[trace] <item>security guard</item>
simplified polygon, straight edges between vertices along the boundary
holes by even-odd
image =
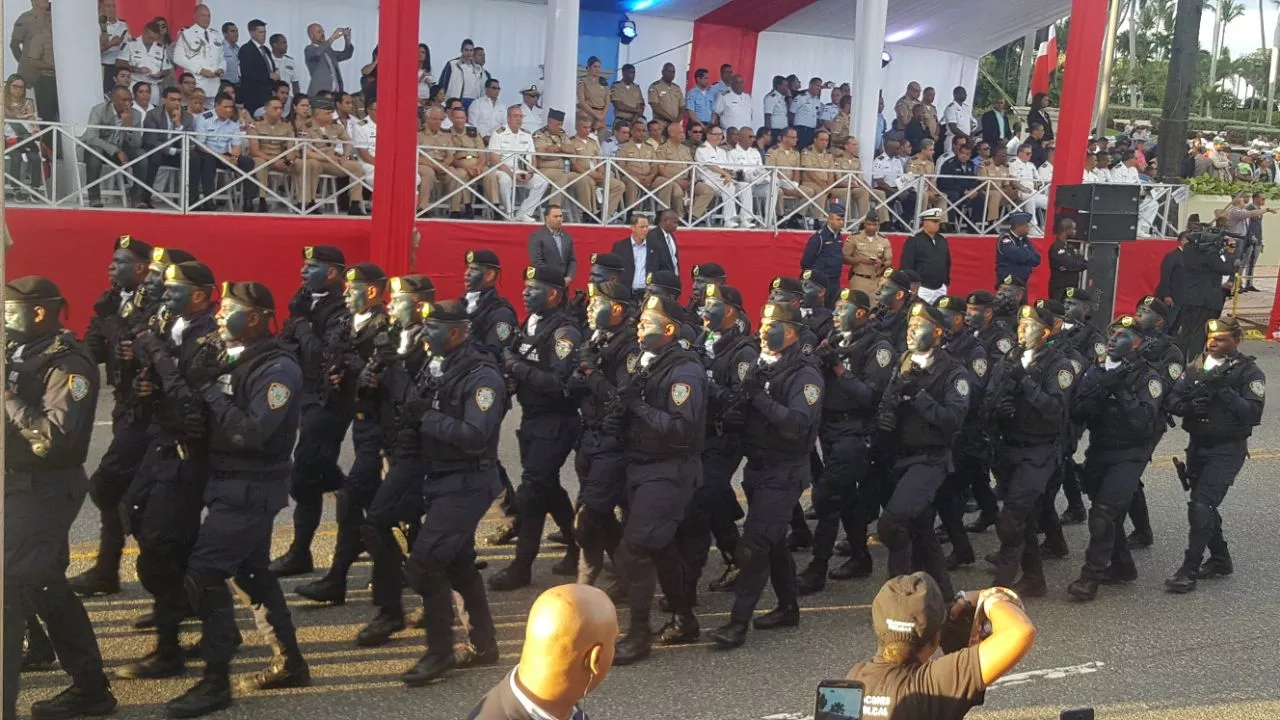
[[[805,311],[806,296],[822,295],[816,288],[806,291],[805,281],[794,278],[778,276],[772,280],[768,298],[769,302],[788,304],[799,312],[803,323],[799,338],[801,354],[813,361],[815,357],[814,353],[820,341],[829,335],[833,324],[830,312],[824,310],[824,314],[815,317]],[[805,513],[798,501],[793,508],[790,526],[791,530],[787,542],[789,549],[794,551],[813,546],[813,534],[806,521]],[[810,483],[822,476],[823,466],[816,444],[810,454]],[[815,327],[823,330],[825,334],[817,334]]]
[[[993,309],[995,323],[1002,326],[1007,334],[1014,338],[1018,338],[1019,315],[1020,309],[1026,301],[1026,283],[1013,275],[1005,275],[998,282]]]
[[[383,362],[393,349],[385,303],[387,277],[381,268],[371,263],[360,263],[348,267],[345,273],[344,301],[352,320],[344,352],[326,373],[333,392],[340,395],[342,404],[355,409],[351,436],[355,456],[342,488],[338,493],[336,510],[338,530],[331,566],[325,576],[314,582],[298,586],[294,591],[312,601],[340,605],[345,603],[347,574],[363,548],[360,534],[365,512],[372,502],[381,481],[383,443],[385,439],[377,413],[379,403],[371,388],[361,387],[360,376],[369,364]]]
[[[191,604],[202,620],[201,655],[205,662],[204,677],[184,694],[166,703],[166,714],[173,718],[195,718],[231,706],[230,665],[238,636],[231,593],[226,581],[233,579],[252,607],[258,632],[272,647],[273,659],[264,669],[237,682],[237,692],[308,686],[310,671],[300,652],[292,619],[277,578],[267,569],[274,518],[288,503],[290,454],[298,434],[303,373],[289,352],[269,333],[268,324],[275,307],[270,291],[258,282],[223,283],[217,325],[227,349],[214,366],[191,367],[186,379],[207,408],[210,474],[204,500],[206,511],[188,564],[185,582]]]
[[[171,677],[182,673],[186,664],[179,643],[178,627],[188,612],[189,602],[183,580],[199,526],[208,467],[207,420],[185,376],[192,367],[213,364],[223,349],[214,317],[212,300],[215,282],[213,273],[204,265],[195,261],[169,265],[166,269],[162,305],[151,328],[135,339],[136,354],[149,371],[135,380],[135,392],[153,403],[159,432],[123,501],[131,531],[139,545],[137,568],[140,583],[154,596],[153,622],[157,635],[157,649],[138,662],[117,669],[117,677],[141,679]]]
[[[830,336],[834,329],[833,311],[827,307],[826,300],[831,289],[826,276],[816,269],[802,271],[801,280],[804,293],[801,303],[801,315],[813,334],[820,342]]]
[[[743,382],[743,392],[749,399],[744,444],[747,463],[742,480],[749,507],[735,559],[741,571],[734,588],[735,598],[729,622],[711,633],[711,639],[722,647],[739,647],[746,641],[748,627],[766,582],[772,580],[779,607],[753,620],[756,630],[798,626],[800,618],[794,561],[786,544],[789,516],[810,480],[809,456],[818,433],[824,391],[821,370],[803,350],[800,340],[804,325],[797,308],[789,304],[770,301],[764,306],[759,334],[762,350],[757,364],[749,370]]]
[[[898,355],[906,351],[906,330],[909,308],[907,302],[911,295],[911,281],[904,271],[888,268],[881,274],[881,281],[874,294],[875,306],[872,313],[873,326],[879,334],[891,343]]]
[[[704,569],[713,538],[726,568],[708,587],[713,591],[732,590],[740,571],[734,560],[740,535],[736,522],[745,516],[732,487],[732,480],[743,458],[742,430],[745,424],[746,403],[742,385],[749,370],[756,364],[759,354],[751,336],[742,330],[744,310],[740,291],[730,286],[713,283],[706,285],[703,318],[706,335],[702,352],[706,364],[708,401],[706,439],[702,457],[702,482],[695,490],[688,517],[678,532],[681,554],[685,562],[688,593],[693,594]]]
[[[303,371],[303,385],[297,402],[301,409],[300,431],[290,478],[290,492],[295,504],[293,511],[293,539],[288,552],[271,563],[271,571],[280,578],[309,573],[313,570],[311,545],[321,517],[324,493],[340,491],[346,478],[337,463],[341,445],[354,416],[354,409],[340,401],[327,377],[344,353],[350,338],[351,315],[341,293],[345,267],[344,255],[340,249],[328,246],[306,246],[303,250],[300,287],[288,304],[290,315],[281,328],[279,341],[297,360]]]
[[[973,481],[972,474],[983,473],[982,483],[987,484],[987,459],[990,443],[984,429],[982,407],[990,366],[987,350],[966,327],[967,299],[954,296],[942,296],[935,304],[947,320],[942,350],[963,367],[969,387],[969,404],[964,423],[952,446],[952,467],[937,494],[934,503],[952,546],[952,552],[946,559],[948,572],[973,563],[976,558],[963,521],[965,498]]]
[[[996,498],[991,487],[991,440],[986,422],[990,419],[984,410],[984,422],[978,429],[986,438],[987,446],[959,453],[956,458],[957,471],[966,474],[970,482],[969,487],[980,512],[978,518],[965,526],[967,532],[981,533],[996,523],[999,510]],[[987,371],[991,371],[1015,347],[1015,340],[1002,325],[994,322],[995,296],[989,292],[980,290],[968,295],[965,321],[968,328],[988,353]]]
[[[553,567],[553,574],[567,576],[577,575],[578,549],[572,535],[573,506],[559,481],[560,470],[577,440],[579,421],[577,403],[567,396],[564,389],[574,366],[574,357],[583,337],[564,310],[566,288],[563,274],[554,268],[529,266],[525,272],[524,307],[529,314],[517,342],[502,351],[504,371],[523,409],[518,433],[522,470],[521,484],[517,492],[519,511],[517,548],[513,562],[488,580],[491,591],[513,590],[530,584],[532,564],[538,553],[546,517],[549,513],[564,534],[568,545],[565,557]]]
[[[897,365],[879,408],[877,424],[881,432],[896,436],[892,483],[877,525],[877,534],[888,550],[888,571],[891,577],[911,573],[916,565],[935,579],[946,596],[953,594],[944,555],[934,530],[934,498],[947,475],[953,439],[963,425],[968,409],[970,389],[966,368],[942,349],[948,320],[941,310],[919,301],[912,305],[907,330],[907,351]]]
[[[94,315],[85,336],[85,345],[96,362],[106,364],[106,381],[113,387],[112,440],[97,469],[89,479],[89,495],[99,510],[101,525],[98,553],[93,567],[69,580],[72,590],[83,596],[119,593],[118,571],[124,544],[124,532],[119,505],[156,433],[154,426],[134,395],[132,385],[136,367],[130,348],[133,333],[143,327],[160,300],[159,296],[151,296],[141,287],[148,273],[153,247],[124,234],[117,239],[108,269],[111,286],[93,305]]]
[[[881,218],[869,214],[861,223],[859,231],[847,237],[844,242],[842,251],[845,264],[850,265],[849,278],[849,288],[873,296],[878,288],[881,274],[892,265],[893,252],[889,241],[879,234]]]
[[[615,515],[616,509],[626,505],[624,478],[627,461],[619,437],[604,430],[611,413],[620,411],[611,400],[637,369],[639,355],[634,334],[628,324],[631,311],[632,292],[624,282],[608,281],[590,284],[587,325],[592,334],[580,354],[570,381],[570,391],[579,399],[583,429],[574,460],[580,486],[574,530],[582,551],[578,569],[578,583],[594,584],[603,568],[605,552],[613,556],[621,540],[622,528]]]
[[[683,575],[684,570],[675,535],[702,475],[701,461],[707,418],[707,381],[700,357],[679,341],[679,320],[684,314],[677,300],[654,295],[646,300],[635,332],[642,352],[635,375],[619,389],[617,402],[622,405],[622,415],[611,415],[609,424],[620,434],[625,452],[628,512],[617,554],[618,571],[628,587],[627,602],[631,609],[629,628],[617,645],[614,664],[629,665],[648,656],[651,644],[650,613],[656,582],[660,579],[672,617],[658,634],[658,644],[673,645],[696,642],[700,631]]]
[[[1032,222],[1031,213],[1019,212],[1010,215],[1008,220],[1010,225],[1008,229],[1001,233],[997,241],[996,262],[996,278],[1014,277],[1025,285],[1033,270],[1040,265],[1041,259],[1040,253],[1030,242],[1029,233]]]
[[[1155,370],[1140,360],[1140,352],[1145,340],[1134,317],[1125,315],[1110,325],[1105,357],[1087,370],[1072,401],[1071,416],[1087,424],[1090,436],[1083,476],[1090,484],[1091,508],[1089,512],[1090,539],[1080,577],[1068,586],[1068,594],[1076,600],[1089,601],[1095,598],[1100,584],[1128,582],[1137,578],[1137,572],[1123,533],[1123,518],[1128,505],[1137,491],[1140,478],[1149,460],[1151,438],[1163,427],[1161,405],[1166,390]]]
[[[410,417],[421,417],[420,427],[401,429],[395,443],[408,452],[419,452],[425,461],[426,477],[423,501],[423,520],[405,567],[405,580],[423,599],[427,651],[415,665],[400,677],[407,686],[424,686],[455,667],[493,666],[499,657],[496,633],[481,577],[475,565],[474,537],[478,526],[501,488],[496,467],[500,428],[506,399],[502,373],[490,354],[471,344],[465,307],[455,300],[423,305],[424,328],[421,333],[431,357],[419,379],[417,391],[420,398],[409,410]],[[455,652],[453,591],[462,598],[461,624],[468,630],[468,644]]]
[[[5,325],[9,347],[7,354],[5,473],[4,644],[3,715],[15,719],[26,609],[43,619],[60,663],[74,681],[70,688],[53,698],[32,704],[32,718],[66,718],[82,715],[108,715],[117,707],[103,671],[101,655],[87,613],[64,577],[68,562],[68,533],[83,503],[88,486],[83,467],[94,423],[99,383],[95,359],[57,319],[67,303],[56,286],[44,277],[26,276],[7,284],[5,295]]]
[[[646,291],[643,300],[646,303],[649,296],[661,296],[679,303],[682,292],[682,283],[678,275],[671,271],[662,270],[655,272],[648,273],[646,277]],[[701,328],[696,314],[680,314],[675,318],[679,324],[680,339],[695,347],[701,336]]]
[[[995,526],[1001,546],[991,558],[996,566],[995,586],[1010,586],[1021,567],[1023,575],[1013,587],[1020,595],[1038,597],[1046,593],[1038,535],[1040,507],[1045,490],[1062,457],[1061,442],[1068,419],[1068,408],[1077,377],[1073,365],[1056,342],[1049,342],[1060,330],[1060,303],[1050,300],[1039,306],[1024,306],[1019,314],[1018,345],[993,370],[986,398],[988,417],[994,418],[998,444],[995,463],[997,482],[1003,486],[1004,501]]]
[[[365,647],[381,646],[405,626],[401,592],[405,551],[397,540],[411,536],[419,524],[422,513],[422,483],[426,473],[425,461],[419,450],[402,448],[394,441],[402,428],[415,428],[420,418],[410,415],[409,405],[417,397],[416,378],[429,358],[420,336],[423,329],[422,304],[436,301],[436,289],[431,279],[421,274],[389,278],[388,288],[386,341],[395,354],[378,351],[360,374],[359,384],[377,406],[376,417],[381,427],[382,448],[389,467],[367,511],[360,531],[364,547],[373,559],[371,578],[372,602],[378,613],[357,635],[355,644]]]
[[[1106,354],[1106,339],[1091,321],[1095,298],[1092,292],[1086,288],[1068,287],[1062,291],[1061,299],[1065,313],[1061,340],[1083,359],[1082,366],[1087,369]],[[1064,449],[1064,464],[1062,470],[1062,486],[1068,505],[1059,518],[1061,525],[1084,523],[1087,518],[1080,486],[1079,468],[1073,459],[1083,431],[1083,424],[1077,421],[1073,425],[1068,444]]]
[[[1058,559],[1066,558],[1070,552],[1056,508],[1056,498],[1063,484],[1068,448],[1073,451],[1070,457],[1074,457],[1075,426],[1069,419],[1063,426],[1063,432],[1059,446],[1062,457],[1044,490],[1040,506],[1039,533],[1045,535],[1040,547],[1040,556]],[[1061,341],[1061,330],[1053,341],[1070,364],[1078,380],[1094,361]],[[1048,309],[1055,322],[1065,325],[1066,320],[1065,311],[1061,303],[1040,299],[1035,302],[1035,307]]]
[[[824,463],[821,479],[814,483],[813,502],[818,515],[812,561],[797,578],[797,590],[802,595],[817,592],[824,588],[839,527],[842,523],[850,539],[853,555],[829,575],[834,579],[869,576],[872,570],[871,557],[866,551],[867,527],[878,498],[877,488],[869,481],[870,447],[880,401],[892,375],[895,355],[891,343],[874,331],[869,321],[871,302],[865,293],[845,288],[835,306],[836,329],[819,344],[816,354],[822,367],[826,396],[823,402],[819,437]]]
[[[1173,338],[1167,334],[1167,321],[1175,312],[1161,300],[1149,295],[1139,301],[1134,314],[1139,330],[1145,336],[1140,353],[1142,358],[1158,375],[1166,393],[1170,393],[1178,379],[1182,375],[1184,358],[1181,349],[1173,343]],[[1154,540],[1144,488],[1141,482],[1128,511],[1135,528],[1128,538],[1130,547],[1150,547]],[[1154,452],[1168,426],[1163,415],[1157,421],[1158,427],[1153,437],[1150,450]]]
[[[1186,594],[1196,588],[1197,580],[1229,576],[1234,570],[1222,529],[1222,519],[1218,509],[1248,454],[1248,438],[1263,417],[1266,377],[1252,358],[1238,352],[1244,333],[1235,317],[1207,321],[1207,339],[1204,352],[1193,360],[1176,384],[1169,400],[1170,412],[1183,418],[1182,428],[1189,434],[1185,475],[1190,488],[1188,509],[1189,539],[1182,566],[1164,583],[1167,591]],[[1201,564],[1206,547],[1211,555]]]

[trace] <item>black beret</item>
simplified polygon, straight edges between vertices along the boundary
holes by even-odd
[[[1206,330],[1208,334],[1221,333],[1230,333],[1237,336],[1242,335],[1242,328],[1237,318],[1231,317],[1221,317],[1223,318],[1211,319],[1206,324]]]
[[[559,121],[563,122],[565,118],[565,115],[564,111],[553,109],[548,111],[547,116],[548,121]]]
[[[791,294],[800,297],[804,294],[803,287],[801,283],[797,278],[781,276],[777,276],[771,281],[770,290],[775,290]]]
[[[176,248],[164,248],[156,246],[152,248],[151,257],[151,263],[164,266],[196,260],[195,257],[186,251]]]
[[[547,285],[563,289],[565,285],[564,275],[559,269],[545,266],[527,266],[525,273],[525,279],[532,280]]]
[[[590,260],[591,264],[609,270],[621,273],[625,268],[622,258],[613,253],[592,253]]]
[[[806,280],[818,285],[825,287],[828,283],[827,277],[821,272],[815,269],[808,269],[803,271],[802,276],[802,280]]]
[[[1042,306],[1025,305],[1020,309],[1019,317],[1024,318],[1031,318],[1036,320],[1046,326],[1052,326],[1055,318],[1050,309]]]
[[[423,320],[454,324],[466,322],[469,318],[465,305],[456,300],[444,300],[437,302],[431,302],[423,303],[421,312]]]
[[[1082,301],[1088,303],[1094,303],[1096,299],[1092,291],[1084,288],[1069,287],[1063,290],[1062,299],[1072,299]]]
[[[693,264],[691,271],[692,277],[699,277],[722,281],[726,279],[727,275],[724,269],[718,264],[712,263]]]
[[[1053,299],[1040,299],[1035,304],[1037,308],[1047,310],[1053,317],[1061,319],[1065,316],[1065,308],[1061,302]]]
[[[643,310],[655,312],[669,319],[679,322],[683,321],[685,315],[683,307],[674,299],[658,295],[651,295],[645,300]]]
[[[994,302],[996,297],[991,293],[983,290],[979,290],[970,294],[967,299],[967,304],[978,306],[991,306]]]
[[[1109,325],[1109,330],[1113,330],[1119,328],[1135,328],[1136,324],[1136,319],[1130,315],[1124,315],[1117,318]]]
[[[967,303],[965,299],[955,296],[949,295],[945,295],[938,298],[934,305],[938,308],[949,312],[963,314],[966,310]]]
[[[346,271],[345,278],[348,282],[375,283],[385,282],[387,278],[385,273],[381,268],[374,264],[370,263],[360,263],[350,266]]]
[[[255,282],[224,282],[222,286],[222,296],[265,313],[274,315],[275,305],[273,297],[266,285]]]
[[[1025,282],[1012,275],[1008,275],[1003,278],[998,285],[1004,285],[1016,287],[1024,289],[1026,288]]]
[[[705,293],[707,298],[715,298],[724,303],[730,305],[739,309],[743,309],[743,302],[741,294],[739,290],[733,287],[726,285],[714,283],[708,283]]]
[[[909,280],[910,284],[919,285],[922,281],[922,279],[918,272],[910,269],[904,269],[900,272]]]
[[[117,250],[125,250],[135,256],[140,260],[147,262],[151,261],[152,246],[144,242],[135,239],[128,235],[122,235],[117,238],[114,248]]]
[[[943,311],[935,307],[923,302],[916,302],[911,306],[910,315],[913,317],[925,317],[934,324],[940,327],[947,327],[951,321]]]
[[[840,295],[840,299],[855,305],[857,307],[867,309],[871,309],[871,301],[869,297],[865,292],[846,287],[841,290]]]
[[[627,284],[616,281],[609,281],[600,283],[593,283],[588,286],[588,293],[590,297],[600,296],[616,302],[625,303],[631,302],[633,298],[633,293],[631,288]]]
[[[58,287],[50,280],[41,276],[32,275],[19,278],[7,284],[5,300],[24,303],[37,303],[50,300],[59,300],[63,299]]]
[[[345,257],[342,251],[336,247],[328,246],[305,246],[303,250],[304,259],[313,260],[335,265],[345,265]]]
[[[491,267],[497,269],[501,269],[499,257],[496,253],[490,250],[480,249],[466,252],[465,261],[468,265],[472,264]]]
[[[669,271],[664,270],[655,272],[648,273],[646,277],[646,285],[664,288],[681,294],[683,290],[682,282],[676,273]]]
[[[764,305],[762,311],[762,319],[767,319],[779,322],[783,322],[795,325],[799,325],[803,322],[802,317],[798,309],[787,303],[781,303],[769,302]]]
[[[216,284],[213,272],[204,264],[194,261],[188,261],[170,265],[166,268],[164,278],[166,284],[172,284],[189,285],[199,287],[211,287]]]
[[[1160,299],[1151,295],[1147,295],[1139,302],[1139,306],[1145,306],[1163,318],[1167,320],[1170,312],[1169,307]]]
[[[424,275],[409,275],[393,277],[389,280],[389,289],[391,293],[421,295],[428,295],[428,300],[434,299],[436,289],[430,278]]]
[[[891,268],[887,268],[882,274],[882,277],[903,290],[910,290],[912,279],[906,272]]]

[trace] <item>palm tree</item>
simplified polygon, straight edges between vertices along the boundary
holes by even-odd
[[[1225,39],[1225,33],[1228,25],[1243,15],[1245,11],[1242,3],[1235,0],[1219,0],[1217,7],[1209,5],[1205,8],[1216,13],[1209,79],[1209,86],[1213,87],[1217,81],[1218,58]],[[1205,111],[1207,117],[1212,117],[1210,102],[1206,98]]]

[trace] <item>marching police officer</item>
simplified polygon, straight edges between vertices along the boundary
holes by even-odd
[[[1040,507],[1038,530],[1045,537],[1040,546],[1040,556],[1058,559],[1066,558],[1070,552],[1056,508],[1056,498],[1062,486],[1065,475],[1069,449],[1073,451],[1070,460],[1074,458],[1075,425],[1069,418],[1063,425],[1063,433],[1059,446],[1062,456],[1044,490]],[[1068,359],[1077,379],[1081,378],[1085,369],[1095,362],[1074,348],[1061,342],[1061,329],[1053,344],[1060,345],[1064,356]],[[1048,309],[1055,322],[1065,326],[1066,320],[1065,309],[1061,303],[1042,299],[1035,302],[1035,307]]]
[[[1092,601],[1101,585],[1136,580],[1137,572],[1123,533],[1123,517],[1138,488],[1141,475],[1149,460],[1151,439],[1163,426],[1161,408],[1164,386],[1154,369],[1140,360],[1141,348],[1146,340],[1134,317],[1125,315],[1110,325],[1105,357],[1086,371],[1072,401],[1071,416],[1087,424],[1090,435],[1083,475],[1090,484],[1089,543],[1079,578],[1068,586],[1068,594],[1077,601]]]
[[[795,564],[786,543],[789,515],[810,480],[809,455],[814,446],[820,424],[823,392],[822,372],[803,349],[800,340],[805,328],[798,309],[790,304],[771,301],[764,306],[760,329],[761,355],[743,382],[743,391],[749,400],[743,449],[748,461],[742,478],[749,509],[735,557],[740,573],[735,585],[735,599],[728,623],[711,632],[711,639],[722,647],[738,647],[745,643],[748,627],[766,582],[772,580],[779,607],[753,620],[757,631],[798,625],[800,619]]]
[[[590,258],[590,270],[587,284],[619,281],[625,271],[622,259],[614,253],[593,253]],[[576,325],[582,328],[586,327],[589,315],[588,306],[590,298],[586,290],[575,291],[574,297],[569,307],[569,311]]]
[[[343,405],[355,409],[351,435],[355,457],[337,497],[337,513],[338,530],[331,567],[321,580],[298,586],[295,590],[300,596],[318,602],[340,605],[345,602],[348,571],[363,549],[360,533],[365,511],[372,502],[381,481],[384,430],[377,416],[378,402],[371,388],[361,387],[359,380],[364,369],[371,363],[382,363],[393,351],[385,304],[386,276],[382,269],[371,263],[359,263],[346,268],[343,298],[352,319],[343,352],[325,372],[332,388],[329,392],[339,394]]]
[[[800,314],[803,323],[799,338],[801,353],[812,360],[814,351],[822,339],[829,335],[832,326],[831,313],[825,310],[815,317],[812,312],[806,313],[805,301],[806,295],[819,299],[824,294],[816,289],[807,294],[803,280],[777,275],[772,281],[768,298],[769,302],[789,304]],[[791,531],[788,538],[788,548],[794,551],[813,546],[813,534],[806,521],[805,513],[798,501],[794,506],[790,523]],[[810,483],[821,477],[823,470],[822,460],[815,445],[810,454]],[[827,333],[823,335],[816,334],[815,327],[821,327]]]
[[[996,324],[1001,325],[1009,336],[1016,338],[1018,334],[1019,318],[1020,309],[1026,301],[1026,283],[1013,275],[1006,275],[998,282],[993,309],[993,319]]]
[[[965,527],[967,532],[983,532],[989,527],[995,524],[999,511],[995,495],[991,488],[990,477],[991,440],[984,406],[983,421],[974,431],[981,433],[985,441],[985,446],[971,448],[967,445],[955,458],[957,472],[965,474],[969,479],[969,488],[979,508],[979,516]],[[986,291],[979,290],[967,296],[965,322],[967,327],[988,353],[987,373],[1014,348],[1015,340],[1002,325],[994,322],[995,296]],[[984,384],[983,405],[990,386],[989,382]]]
[[[552,568],[555,575],[577,576],[578,550],[572,535],[573,506],[559,480],[559,473],[578,436],[579,422],[577,403],[564,392],[582,336],[564,309],[566,288],[563,274],[555,268],[529,266],[525,273],[524,305],[529,314],[517,342],[503,351],[503,362],[509,389],[514,386],[523,411],[518,432],[522,469],[521,485],[517,493],[519,511],[517,547],[513,563],[490,578],[489,589],[499,591],[511,590],[530,585],[532,563],[539,552],[546,515],[550,514],[565,536],[568,544],[565,557]]]
[[[359,379],[360,388],[373,396],[388,469],[367,511],[360,531],[364,546],[372,558],[371,587],[376,616],[357,634],[356,645],[367,647],[384,645],[394,633],[404,629],[405,623],[401,594],[405,549],[399,544],[413,534],[422,516],[422,485],[426,472],[425,461],[418,446],[404,447],[394,441],[403,428],[416,429],[420,419],[410,413],[409,406],[417,397],[416,378],[429,358],[422,339],[422,304],[436,301],[436,289],[430,278],[422,275],[405,275],[388,280],[387,337],[395,354],[389,357],[380,351],[365,367]]]
[[[819,343],[825,336],[818,336],[814,331],[813,327],[807,320],[808,316],[803,312],[805,293],[804,285],[801,279],[783,276],[775,276],[771,282],[768,297],[769,303],[780,303],[787,304],[794,308],[803,320],[799,338],[801,350],[808,348],[808,355],[812,358],[812,353]],[[831,318],[829,311],[825,317],[830,324]],[[829,323],[826,327],[829,335],[830,328]]]
[[[676,533],[701,477],[701,459],[707,419],[706,376],[700,357],[679,340],[678,320],[686,315],[676,299],[652,295],[646,300],[636,328],[641,355],[636,374],[619,390],[618,399],[624,414],[610,417],[613,429],[621,433],[625,454],[628,512],[617,554],[618,570],[628,588],[627,601],[630,608],[630,625],[617,645],[614,663],[627,666],[648,656],[651,644],[650,613],[656,581],[660,579],[673,618],[660,631],[657,642],[664,645],[696,643],[700,630],[685,583],[681,558],[676,543]]]
[[[604,553],[614,554],[621,540],[622,528],[615,515],[616,508],[626,506],[625,470],[627,461],[618,437],[604,428],[610,413],[620,411],[611,400],[637,369],[639,357],[635,336],[628,324],[631,313],[631,289],[621,282],[609,281],[588,285],[587,323],[592,335],[582,350],[570,381],[573,394],[579,398],[583,429],[575,460],[580,485],[574,530],[581,549],[578,571],[578,583],[594,584],[604,567]]]
[[[1061,339],[1077,357],[1084,370],[1090,367],[1106,354],[1106,339],[1091,321],[1095,299],[1093,293],[1086,288],[1067,287],[1062,290],[1060,299],[1063,304],[1065,314]],[[1068,505],[1059,518],[1060,525],[1079,524],[1085,522],[1087,518],[1080,486],[1079,469],[1073,458],[1084,429],[1083,424],[1077,421],[1073,425],[1064,448],[1064,463],[1062,467],[1062,487]],[[1053,511],[1054,503],[1046,503],[1046,511]]]
[[[274,518],[288,503],[290,455],[297,437],[303,376],[298,363],[269,332],[268,323],[276,308],[269,290],[258,282],[224,283],[216,322],[226,350],[215,366],[190,367],[186,379],[207,408],[210,473],[204,499],[206,510],[184,579],[191,603],[202,621],[201,654],[205,662],[204,677],[184,694],[166,703],[166,713],[173,718],[194,718],[231,706],[230,664],[238,639],[231,593],[227,581],[232,578],[253,609],[258,632],[272,647],[273,659],[264,669],[237,682],[238,692],[308,686],[311,674],[299,648],[292,618],[276,576],[267,569]]]
[[[418,398],[410,407],[409,416],[422,418],[418,428],[401,429],[395,442],[408,452],[420,452],[426,469],[422,524],[405,565],[405,576],[410,586],[423,597],[427,651],[417,663],[400,677],[407,686],[423,686],[454,668],[496,665],[499,655],[496,633],[482,580],[475,565],[474,537],[477,527],[500,490],[496,461],[501,423],[506,400],[502,373],[489,353],[471,344],[464,305],[452,300],[423,305],[424,326],[421,332],[431,358],[419,375]],[[454,614],[453,591],[462,598],[462,626],[468,630],[468,644],[455,653],[453,628]],[[542,523],[524,517],[520,527],[536,525],[540,536]]]
[[[801,314],[813,335],[820,342],[828,338],[834,330],[833,310],[827,307],[828,292],[836,293],[828,288],[828,278],[821,272],[815,269],[802,271],[801,282],[804,294],[801,300]]]
[[[911,306],[906,351],[885,391],[876,421],[881,432],[896,434],[892,489],[885,499],[877,527],[878,534],[888,550],[888,572],[892,577],[909,573],[916,564],[935,579],[946,594],[953,594],[944,556],[934,529],[934,498],[946,477],[954,435],[961,429],[968,409],[970,389],[966,368],[942,349],[948,320],[943,312],[920,301]]]
[[[102,659],[88,614],[66,580],[69,530],[83,503],[88,486],[83,467],[94,423],[99,383],[95,359],[57,320],[66,303],[55,283],[38,276],[25,276],[6,285],[5,324],[9,345],[4,409],[6,429],[5,456],[4,670],[3,717],[15,719],[26,607],[44,621],[59,661],[72,679],[72,686],[52,699],[36,702],[31,709],[33,719],[110,714],[117,705],[102,667]]]
[[[687,315],[701,317],[705,309],[706,291],[707,286],[711,284],[722,286],[727,285],[727,276],[722,266],[715,263],[692,264],[691,271],[691,295],[685,308]]]
[[[974,471],[983,473],[982,484],[987,485],[988,464],[986,458],[990,444],[985,432],[982,405],[990,366],[987,350],[966,327],[968,300],[955,296],[942,296],[935,305],[948,321],[943,350],[964,368],[969,386],[969,403],[965,421],[953,444],[952,467],[935,498],[935,507],[952,546],[952,552],[946,559],[948,571],[956,570],[962,565],[971,565],[976,559],[963,520],[966,493],[974,481],[971,476]]]
[[[1142,360],[1154,369],[1166,393],[1170,393],[1183,371],[1184,357],[1181,350],[1167,333],[1167,323],[1174,311],[1161,300],[1153,296],[1146,296],[1138,302],[1133,316],[1144,339],[1140,352]],[[1141,482],[1128,511],[1135,528],[1127,539],[1131,547],[1150,547],[1154,540],[1144,488]],[[1164,413],[1157,418],[1157,428],[1152,440],[1150,449],[1153,454],[1168,426]]]
[[[648,297],[656,295],[667,298],[679,303],[682,292],[682,283],[678,275],[671,271],[662,270],[646,274],[646,294],[642,301],[647,301]],[[675,319],[679,322],[680,338],[695,347],[701,336],[701,327],[695,314],[682,314]]]
[[[898,354],[904,353],[906,346],[906,328],[908,321],[908,300],[911,296],[911,281],[904,271],[887,268],[882,274],[880,284],[874,293],[875,306],[873,313],[874,328],[891,343]]]
[[[1025,305],[1019,313],[1018,344],[993,371],[986,398],[989,417],[995,417],[998,449],[995,462],[997,482],[1003,486],[1004,501],[995,525],[1001,548],[991,557],[996,567],[995,585],[1010,586],[1021,567],[1023,576],[1013,587],[1021,596],[1043,596],[1046,592],[1038,534],[1040,502],[1061,458],[1061,442],[1068,419],[1068,405],[1077,377],[1071,361],[1057,344],[1049,342],[1060,330],[1061,305],[1055,301],[1046,301],[1038,306]]]
[[[297,402],[301,410],[301,424],[290,481],[292,497],[295,503],[293,514],[294,537],[288,551],[272,563],[271,571],[280,577],[304,574],[313,571],[311,544],[320,521],[324,493],[339,491],[346,478],[338,465],[340,448],[354,415],[354,409],[342,403],[327,377],[328,371],[339,361],[350,339],[351,316],[341,293],[346,261],[341,250],[328,246],[308,246],[303,249],[301,285],[289,303],[290,316],[281,327],[279,342],[294,355],[303,371],[303,385]]]
[[[1000,235],[997,242],[996,263],[995,273],[997,278],[1013,277],[1022,282],[1024,286],[1034,269],[1040,265],[1041,259],[1039,251],[1033,246],[1028,237],[1032,221],[1032,214],[1018,211],[1009,216],[1009,228]]]
[[[1190,435],[1184,474],[1190,493],[1188,508],[1189,532],[1188,546],[1181,567],[1164,583],[1167,591],[1185,594],[1196,589],[1197,580],[1229,576],[1234,570],[1222,529],[1222,519],[1218,509],[1241,467],[1248,451],[1248,439],[1254,427],[1260,424],[1264,408],[1265,375],[1252,358],[1238,352],[1244,333],[1235,317],[1207,321],[1205,350],[1192,361],[1176,384],[1169,400],[1170,412],[1183,418],[1182,428]],[[1211,555],[1201,564],[1206,547]]]
[[[878,493],[869,480],[870,447],[880,400],[893,372],[894,351],[888,340],[876,333],[869,323],[870,300],[865,293],[845,288],[835,306],[836,329],[818,347],[817,356],[821,364],[826,395],[823,403],[819,436],[824,463],[821,479],[814,483],[814,506],[818,514],[812,561],[796,580],[800,595],[818,592],[824,588],[839,526],[843,523],[853,550],[852,556],[830,574],[833,579],[864,577],[872,573],[871,558],[866,551],[867,527],[872,509],[878,502]]]

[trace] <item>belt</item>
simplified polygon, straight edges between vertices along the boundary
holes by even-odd
[[[877,276],[873,274],[864,274],[855,272],[851,274],[855,275],[854,276],[866,279],[875,279]]]
[[[1029,437],[1010,437],[1004,438],[1004,445],[1011,447],[1032,447],[1041,445],[1054,444],[1060,440],[1057,436],[1048,436],[1043,438]]]
[[[426,474],[430,476],[438,476],[489,469],[496,466],[496,461],[491,459],[480,459],[468,461],[428,463]]]

